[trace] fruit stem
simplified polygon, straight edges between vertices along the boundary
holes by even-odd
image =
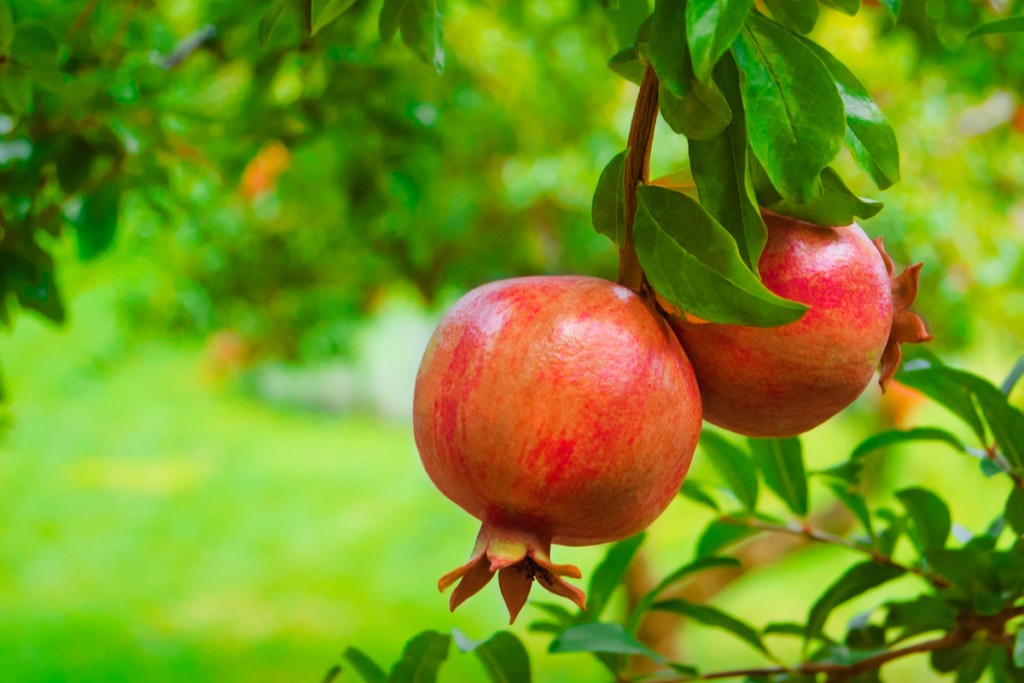
[[[649,167],[652,143],[659,109],[658,102],[658,78],[652,67],[647,66],[636,101],[628,139],[628,152],[625,163],[624,182],[625,223],[626,231],[625,239],[619,251],[619,283],[638,293],[644,293],[649,287],[635,251],[633,237],[633,227],[637,204],[636,194],[638,185],[649,182]]]

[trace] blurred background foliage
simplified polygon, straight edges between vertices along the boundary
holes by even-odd
[[[497,278],[534,273],[585,273],[614,278],[615,249],[590,229],[590,197],[603,164],[624,147],[635,89],[603,66],[649,12],[646,0],[622,0],[614,11],[593,0],[450,0],[444,5],[444,74],[377,38],[378,1],[360,0],[312,39],[300,3],[287,3],[265,48],[258,37],[264,6],[220,0],[18,0],[0,8],[0,341],[8,403],[1,462],[0,657],[13,680],[315,680],[351,641],[390,660],[414,629],[445,624],[445,601],[432,591],[435,577],[470,549],[472,522],[435,493],[419,470],[407,420],[411,380],[434,315],[465,289]],[[926,261],[918,307],[936,336],[933,351],[997,380],[1024,346],[1024,38],[1005,34],[966,41],[969,27],[1020,8],[962,0],[904,0],[899,22],[868,1],[855,19],[826,11],[813,36],[858,73],[893,122],[901,144],[904,182],[877,194],[848,158],[839,163],[855,190],[885,200],[887,209],[864,225],[899,262]],[[808,584],[845,561],[817,548],[786,560],[788,572],[750,576],[722,597],[757,620],[804,612]],[[914,401],[881,406],[872,396],[807,439],[812,464],[836,462],[866,429],[904,420]],[[959,464],[937,466],[910,448],[889,476],[911,475],[955,499],[984,501],[990,491],[961,491]],[[684,503],[657,523],[650,542],[668,566],[699,529]],[[661,125],[655,144],[653,176],[686,166],[686,142]],[[465,633],[479,638],[497,627],[498,601],[483,599],[454,618]],[[537,659],[541,680],[591,680],[598,674],[581,658]],[[693,652],[720,664],[743,660],[699,633],[686,635]],[[589,568],[600,549],[572,549],[562,557]],[[446,675],[476,677],[471,662]]]

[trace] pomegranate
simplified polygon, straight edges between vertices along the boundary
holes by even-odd
[[[884,391],[900,362],[900,343],[930,340],[921,318],[907,310],[916,297],[921,263],[911,266],[893,279],[893,265],[878,238],[873,243],[857,224],[832,229],[766,212],[768,239],[758,265],[765,287],[780,296],[806,304],[811,308],[798,320],[782,327],[762,328],[708,323],[685,317],[670,318],[697,376],[703,402],[705,420],[729,430],[750,436],[779,437],[795,435],[815,427],[848,406],[863,392],[881,361],[880,385]]]
[[[550,544],[589,545],[622,539],[647,527],[673,499],[691,462],[701,428],[701,406],[693,370],[670,328],[645,300],[626,288],[604,280],[572,276],[538,276],[499,281],[475,289],[458,301],[440,322],[425,352],[416,382],[414,402],[414,436],[425,470],[442,493],[483,523],[469,561],[439,579],[441,592],[459,581],[450,598],[451,610],[484,587],[498,571],[500,589],[512,621],[525,603],[534,579],[549,591],[585,607],[584,593],[563,578],[582,578],[578,567],[551,563]]]

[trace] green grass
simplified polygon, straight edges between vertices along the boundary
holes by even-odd
[[[3,346],[6,378],[14,407],[0,453],[0,656],[4,681],[318,681],[347,645],[358,645],[386,665],[396,658],[404,641],[419,630],[459,628],[476,639],[506,626],[498,590],[487,590],[451,616],[435,587],[436,577],[466,559],[476,531],[475,522],[435,492],[419,465],[409,426],[356,416],[344,417],[287,412],[257,403],[205,377],[198,348],[166,342],[128,344],[113,311],[112,290],[97,287],[75,299],[73,324],[61,331],[24,317]],[[716,602],[755,623],[802,618],[814,598],[841,569],[859,559],[839,550],[820,548],[790,558],[733,584]],[[1003,489],[981,478],[970,460],[911,451],[894,460],[889,473],[895,489],[923,480],[954,500],[957,521],[976,528],[995,512],[988,502]],[[678,502],[652,527],[649,545],[653,566],[665,571],[688,561],[706,514],[688,502]],[[602,681],[601,670],[584,655],[543,655],[546,639],[527,633],[526,624],[541,614],[529,606],[514,629],[532,647],[537,681]],[[683,655],[711,669],[764,662],[754,651],[722,634],[697,627],[685,630]],[[841,460],[857,434],[847,421],[807,437],[812,462]],[[472,658],[456,655],[443,681],[479,681],[482,672]],[[579,563],[588,576],[604,549],[556,549],[556,560]],[[878,601],[879,592],[837,611],[834,625]],[[929,681],[920,660],[899,665],[905,680]],[[918,587],[905,579],[887,593],[911,595]],[[698,454],[693,476],[713,476]],[[797,658],[798,648],[779,640],[780,651]],[[945,419],[941,412],[928,414],[936,424]]]

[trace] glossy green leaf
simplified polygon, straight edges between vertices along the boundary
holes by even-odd
[[[1024,536],[1024,489],[1015,486],[1011,491],[1005,506],[1004,517],[1006,521],[1014,532],[1020,536]]]
[[[733,239],[697,202],[685,195],[661,187],[643,186],[637,190],[638,206],[634,227],[634,238],[638,258],[649,279],[659,294],[678,307],[708,321],[759,326],[782,325],[798,319],[806,310],[805,306],[781,298],[770,292],[744,264]]]
[[[976,27],[968,33],[968,38],[992,34],[1005,33],[1024,32],[1024,16],[1013,16],[985,23]]]
[[[852,490],[845,484],[837,482],[830,482],[828,485],[834,494],[856,517],[870,537],[874,538],[874,528],[872,522],[871,515],[867,505],[866,499],[858,493]]]
[[[17,23],[10,47],[11,54],[18,63],[38,68],[52,67],[56,65],[59,49],[58,40],[47,26],[38,21]]]
[[[625,211],[625,183],[624,179],[625,165],[628,149],[616,155],[606,166],[600,175],[592,202],[592,225],[597,232],[608,237],[620,247],[625,243],[626,234]]]
[[[748,146],[739,81],[739,74],[731,55],[725,55],[715,68],[715,81],[719,85],[733,116],[728,126],[719,134],[706,140],[689,140],[690,163],[694,181],[698,189],[701,205],[734,237],[741,256],[749,269],[756,273],[759,258],[767,238],[767,230],[756,200],[747,157]]]
[[[838,11],[849,16],[853,16],[856,15],[860,8],[860,0],[820,0],[821,4],[825,6]]]
[[[259,22],[258,31],[260,46],[265,47],[268,43],[277,24],[289,0],[276,0],[266,11],[262,16]]]
[[[666,611],[684,616],[709,626],[726,630],[749,644],[756,649],[767,655],[768,651],[758,633],[754,628],[733,616],[716,608],[679,599],[672,599],[655,603],[651,609],[655,611]]]
[[[951,515],[947,505],[938,495],[924,488],[909,488],[897,492],[896,496],[906,509],[911,523],[909,533],[916,546],[922,551],[934,550],[944,547],[952,526]]]
[[[804,465],[802,446],[798,437],[792,437],[783,439],[770,439],[752,438],[748,440],[754,462],[763,475],[765,484],[775,492],[791,511],[802,517],[808,513],[808,496],[807,477]]]
[[[1020,626],[1014,640],[1013,653],[1013,661],[1014,665],[1020,668],[1024,668],[1024,626]]]
[[[366,683],[385,683],[387,676],[383,669],[367,655],[363,652],[353,647],[348,647],[343,654],[343,657],[353,669]]]
[[[695,480],[691,477],[684,480],[679,491],[679,495],[711,509],[715,511],[719,511],[719,505],[712,495],[705,490],[703,485]]]
[[[631,562],[645,539],[645,533],[640,533],[616,543],[610,547],[601,563],[593,571],[587,592],[587,609],[582,616],[588,621],[597,621],[607,604],[613,592],[621,584]]]
[[[699,443],[711,464],[724,480],[729,488],[746,510],[753,511],[756,507],[758,492],[758,482],[753,462],[748,454],[741,448],[717,433],[705,430],[702,434]]]
[[[6,110],[14,114],[23,114],[32,112],[33,98],[33,86],[32,81],[27,72],[20,68],[12,65],[0,67],[0,97]]]
[[[733,568],[741,565],[738,559],[731,557],[703,556],[676,569],[666,576],[652,589],[638,600],[628,622],[629,631],[635,631],[644,612],[649,609],[663,592],[686,579],[704,571],[729,567]]]
[[[807,34],[815,27],[819,14],[818,0],[765,0],[765,5],[776,21],[798,33]]]
[[[820,174],[822,194],[806,203],[799,203],[791,200],[771,201],[762,199],[762,204],[773,212],[825,226],[846,226],[854,222],[856,218],[869,218],[877,214],[885,206],[882,202],[857,196],[846,185],[834,169],[827,167]],[[755,171],[755,185],[759,186],[758,198],[778,196],[778,192],[772,188],[766,192],[763,187],[764,183],[771,182],[766,178],[758,179]]]
[[[714,83],[703,83],[696,78],[685,39],[686,8],[684,3],[674,0],[656,0],[654,12],[651,17],[649,54],[651,63],[659,79],[659,104],[662,116],[673,130],[690,138],[706,139],[719,133],[730,123],[731,113],[724,97]]]
[[[8,54],[9,49],[14,33],[14,22],[12,13],[9,4],[7,0],[0,0],[0,54]]]
[[[379,16],[379,33],[383,42],[388,43],[392,41],[399,30],[401,16],[407,6],[412,0],[385,0]]]
[[[985,428],[969,390],[957,381],[956,377],[944,372],[945,366],[934,359],[925,357],[905,362],[898,372],[897,379],[904,384],[921,392],[950,410],[970,426],[980,441],[986,441]]]
[[[588,652],[621,654],[646,656],[659,663],[665,661],[661,656],[641,643],[619,623],[588,623],[570,627],[555,638],[549,646],[549,652],[556,653]]]
[[[646,63],[642,59],[636,46],[630,46],[621,50],[610,58],[607,65],[613,72],[637,85],[641,84],[647,67]]]
[[[918,441],[937,441],[945,443],[960,452],[966,452],[966,447],[955,435],[943,429],[934,427],[917,427],[906,430],[895,429],[879,432],[868,437],[855,447],[850,456],[851,460],[859,459],[876,450],[899,443]]]
[[[894,130],[867,90],[850,70],[827,50],[812,41],[804,40],[806,44],[825,65],[833,77],[844,104],[846,123],[846,141],[857,163],[872,179],[880,189],[885,189],[900,180],[899,150]]]
[[[453,629],[453,638],[459,650],[465,653],[473,652],[481,662],[490,680],[494,683],[530,683],[532,676],[529,655],[524,645],[513,633],[501,630],[485,641],[473,641],[469,639],[457,629]]]
[[[118,183],[108,182],[84,198],[79,216],[75,222],[78,238],[78,251],[81,258],[86,260],[96,257],[106,250],[113,242],[117,228],[122,192]]]
[[[706,558],[721,550],[758,532],[745,525],[732,524],[719,520],[714,520],[706,527],[699,538],[696,545],[696,555],[701,558]]]
[[[445,54],[443,44],[442,23],[436,0],[407,0],[400,14],[399,27],[403,42],[415,54],[439,73],[444,70]]]
[[[975,375],[957,370],[947,369],[947,373],[951,373],[973,393],[992,435],[1013,471],[1024,473],[1024,413],[1008,402],[1007,396],[989,382]]]
[[[809,613],[807,623],[807,632],[809,637],[815,637],[822,632],[827,618],[836,607],[868,591],[903,575],[903,569],[868,561],[852,567],[825,591],[812,607]]]
[[[355,3],[355,0],[309,0],[312,4],[311,14],[312,20],[312,35],[316,35],[321,30],[335,20]]]
[[[693,71],[699,81],[707,81],[711,78],[712,70],[741,31],[746,17],[754,4],[753,0],[687,0],[685,10],[686,38],[690,53]]]
[[[398,662],[394,665],[388,678],[388,683],[436,683],[439,668],[447,660],[452,636],[434,631],[425,631],[416,636],[407,643]]]
[[[842,100],[829,70],[800,39],[777,24],[756,13],[752,13],[733,48],[738,65],[745,75],[742,89],[751,146],[775,187],[788,199],[806,203],[823,192],[819,176],[840,150],[846,125]]]

